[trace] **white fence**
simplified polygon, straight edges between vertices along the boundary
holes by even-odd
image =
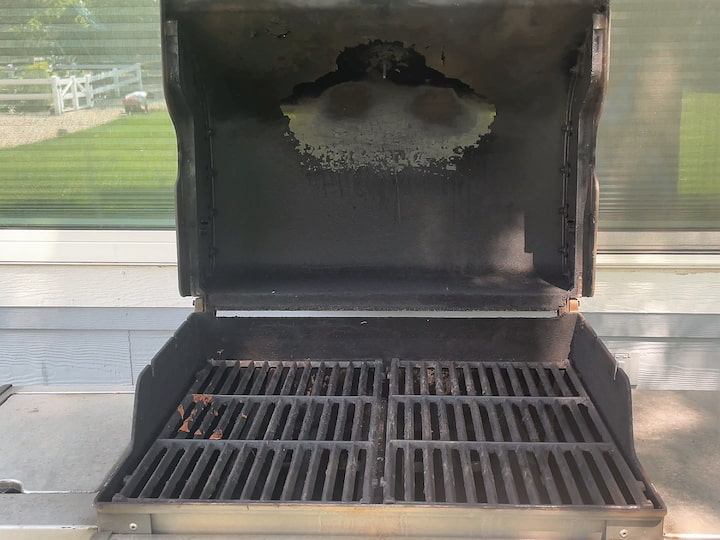
[[[89,74],[64,78],[53,76],[48,79],[0,79],[0,87],[22,87],[22,92],[0,93],[0,101],[41,101],[48,102],[55,114],[94,107],[96,97],[112,93],[117,97],[121,97],[121,89],[129,87],[136,90],[142,90],[142,78],[140,64],[129,66],[72,66],[76,70],[84,70],[102,69],[106,70],[93,75]]]

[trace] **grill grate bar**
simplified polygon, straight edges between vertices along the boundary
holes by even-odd
[[[224,370],[218,367],[213,367],[210,371],[204,383],[199,390],[199,393],[212,393],[218,384],[223,374]]]
[[[251,395],[255,395],[259,394],[265,380],[270,370],[270,364],[266,361],[261,364],[260,372],[252,379],[252,383],[250,389],[246,392]]]
[[[313,452],[311,455],[308,472],[304,485],[301,497],[301,500],[306,501],[310,500],[317,478],[320,464],[321,452]]]
[[[539,492],[532,474],[532,470],[528,458],[528,453],[521,451],[516,453],[523,480],[523,485],[526,490],[530,504],[535,505],[542,504],[541,498]]]
[[[249,388],[250,382],[254,374],[255,363],[251,361],[244,371],[243,375],[236,387],[231,386],[227,391],[240,394],[249,393]],[[238,367],[242,364],[237,363]],[[242,368],[240,368],[242,373]]]
[[[568,462],[572,461],[579,470],[578,478],[576,480],[580,483],[582,483],[590,498],[590,503],[597,505],[603,505],[605,502],[596,482],[591,481],[593,477],[589,469],[583,454],[575,449],[566,451],[565,455]]]
[[[239,482],[241,476],[242,470],[251,451],[251,447],[247,446],[241,446],[238,451],[225,483],[220,493],[219,498],[223,500],[228,500],[233,498],[233,494]]]
[[[305,393],[308,386],[308,382],[310,381],[310,377],[312,369],[310,363],[306,362],[303,367],[301,377],[295,393],[296,396],[307,395]]]
[[[328,431],[330,422],[330,413],[331,407],[323,406],[322,411],[317,432],[316,440],[322,440],[327,438]]]
[[[256,455],[241,493],[240,500],[251,500],[255,497],[251,496],[257,488],[261,472],[267,455],[269,451],[269,446],[261,446],[256,451]]]
[[[545,396],[554,396],[555,394],[551,383],[544,369],[536,369],[535,371],[538,375],[543,392]]]
[[[518,368],[511,368],[506,370],[508,374],[512,390],[514,396],[522,396],[527,393],[523,391],[516,369]]]
[[[567,369],[565,372],[574,387],[576,391],[578,396],[588,397],[583,385],[574,369]]]
[[[456,503],[453,474],[450,469],[452,465],[447,449],[444,445],[440,450],[443,472],[444,489],[445,501],[452,503]]]
[[[415,489],[415,479],[414,456],[414,450],[404,449],[403,453],[404,461],[405,487],[405,500],[413,500]]]
[[[265,480],[265,484],[260,497],[260,501],[267,501],[272,500],[273,492],[286,456],[286,452],[285,449],[281,449],[274,453],[270,467],[270,469]]]
[[[501,396],[507,396],[511,395],[508,390],[499,367],[496,363],[493,363],[491,367],[490,372],[493,378],[493,381],[497,389],[497,393]],[[506,372],[508,370],[503,370]]]
[[[607,487],[611,500],[611,504],[622,505],[626,503],[625,499],[619,487],[601,453],[596,449],[592,449],[590,452],[595,464],[599,470],[605,485]]]
[[[534,397],[539,397],[540,393],[537,385],[533,377],[530,369],[526,363],[522,363],[520,366],[521,372],[522,372],[523,380],[527,386],[528,390],[528,395]]]
[[[283,384],[280,390],[280,395],[289,395],[294,381],[296,377],[298,367],[298,363],[292,363],[289,368],[287,375]]]
[[[572,396],[573,394],[568,387],[565,381],[563,376],[560,372],[557,366],[551,366],[550,370],[554,377],[555,384],[560,388],[561,395],[566,396]],[[567,372],[567,370],[564,371]]]
[[[298,437],[298,439],[302,440],[311,439],[310,432],[313,426],[313,420],[315,417],[315,411],[319,404],[314,401],[309,404],[308,409],[305,414]]]
[[[205,500],[212,498],[212,496],[221,486],[217,485],[223,481],[224,477],[224,473],[227,466],[234,453],[234,449],[229,446],[224,446],[220,451],[219,457],[217,459],[200,494],[199,498]]]
[[[488,454],[484,451],[477,450],[475,453],[480,456],[481,464],[482,478],[486,492],[488,502],[492,504],[497,504],[499,500],[495,476],[492,470]]]
[[[280,424],[281,418],[283,414],[287,409],[287,404],[275,402],[273,409],[272,414],[266,428],[264,430],[264,434],[262,438],[265,440],[271,440],[276,438],[276,433]]]
[[[470,369],[467,363],[462,363],[461,366],[462,371],[465,385],[467,390],[467,394],[471,396],[477,396],[477,390],[471,374]]]
[[[430,449],[428,446],[423,446],[422,449],[423,462],[424,484],[423,486],[427,502],[435,502],[436,499],[435,494],[435,474],[434,476],[435,469],[431,466]]]
[[[492,449],[510,449],[515,450],[539,448],[551,449],[559,451],[567,451],[575,449],[580,449],[588,451],[595,449],[607,452],[615,452],[615,446],[611,443],[580,443],[566,442],[544,443],[539,444],[531,442],[498,441],[477,443],[472,441],[412,440],[410,441],[394,439],[387,442],[391,445],[402,447],[408,445],[415,446],[419,448],[428,447],[439,447],[444,445],[449,448],[458,449],[462,448],[475,449],[485,448]],[[217,441],[199,441],[179,441],[193,444],[198,443],[211,445]],[[343,443],[329,441],[321,443],[325,445],[342,444]],[[274,442],[285,442],[283,441],[271,441]]]
[[[570,504],[577,505],[584,504],[578,487],[565,459],[563,454],[557,455],[559,453],[552,452],[548,452],[547,456],[549,461],[551,459],[556,466],[555,468],[561,476],[563,485],[570,499]]]
[[[499,461],[499,465],[507,499],[507,503],[514,505],[520,504],[520,499],[517,492],[513,472],[511,469],[509,458],[509,453],[503,448],[499,448],[495,454]]]
[[[310,395],[320,395],[322,386],[322,382],[325,376],[325,363],[321,362],[315,374],[311,376],[311,385]]]
[[[514,414],[514,409],[511,404],[506,401],[501,404],[496,405],[496,411],[502,410],[504,419],[508,426],[510,434],[512,440],[521,440],[528,437],[521,436],[519,428],[517,419]]]
[[[645,486],[643,482],[637,480],[624,459],[619,455],[616,448],[609,455],[605,454],[605,460],[616,467],[619,472],[619,479],[626,479],[629,481],[623,483],[627,485],[630,500],[641,501],[642,506],[652,507],[652,502],[649,501],[645,493]]]
[[[466,501],[471,504],[477,504],[476,488],[475,490],[472,462],[468,448],[461,448],[459,451],[462,473],[462,478],[467,479],[465,485],[465,493]],[[472,479],[472,484],[470,481]]]
[[[322,494],[323,500],[333,500],[333,491],[341,449],[337,447],[333,447],[330,451],[326,473],[324,476],[324,482]]]
[[[304,449],[299,448],[293,452],[288,471],[288,475],[281,493],[280,500],[285,501],[291,500],[299,477],[302,460],[306,452]]]
[[[155,467],[154,463],[160,460],[165,450],[163,446],[152,446],[136,468],[133,474],[125,483],[119,494],[121,498],[131,498],[135,497],[139,494],[138,490],[152,473]]]
[[[172,498],[175,492],[181,486],[180,482],[184,471],[188,468],[191,461],[197,454],[197,449],[186,449],[181,458],[160,494],[159,498]]]
[[[229,393],[234,383],[241,373],[241,368],[239,363],[235,363],[231,368],[229,373],[228,373],[224,383],[222,385],[215,393],[218,394],[225,394]]]
[[[193,493],[201,478],[212,456],[211,452],[201,452],[199,458],[195,464],[179,496],[180,499],[187,499],[194,498]]]
[[[287,376],[288,367],[282,366],[277,366],[272,371],[272,376],[269,383],[267,388],[264,391],[264,393],[276,395],[281,394],[283,383],[283,375]]]
[[[139,498],[146,498],[151,497],[156,485],[157,485],[179,452],[178,450],[173,451],[169,450],[164,453],[158,465],[155,468],[146,485],[142,489],[139,494]]]
[[[355,489],[355,483],[358,470],[359,449],[356,447],[351,447],[348,455],[341,497],[342,502],[350,502],[352,499],[352,495]]]
[[[470,372],[476,371],[479,376],[480,392],[482,396],[498,395],[497,390],[494,393],[487,374],[487,367],[482,364]]]

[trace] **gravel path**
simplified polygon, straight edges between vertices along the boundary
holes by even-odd
[[[7,148],[29,144],[98,126],[117,119],[125,115],[123,108],[119,107],[97,108],[68,112],[58,116],[46,114],[0,114],[0,148]],[[158,103],[150,109],[162,108]]]

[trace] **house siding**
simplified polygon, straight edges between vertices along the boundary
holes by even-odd
[[[68,384],[134,385],[139,373],[192,310],[191,299],[180,298],[176,290],[176,268],[171,266],[0,265],[0,276],[6,287],[5,305],[0,308],[0,383],[61,385]],[[632,270],[600,268],[595,298],[582,299],[581,310],[638,388],[652,389],[720,390],[720,271]]]

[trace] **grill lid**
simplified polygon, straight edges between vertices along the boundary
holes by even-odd
[[[607,0],[367,2],[356,0],[310,0],[242,1],[163,0],[163,45],[167,100],[178,133],[179,173],[177,188],[178,257],[181,294],[198,296],[217,309],[418,309],[557,310],[573,297],[592,294],[598,189],[594,175],[595,137],[607,70]]]

